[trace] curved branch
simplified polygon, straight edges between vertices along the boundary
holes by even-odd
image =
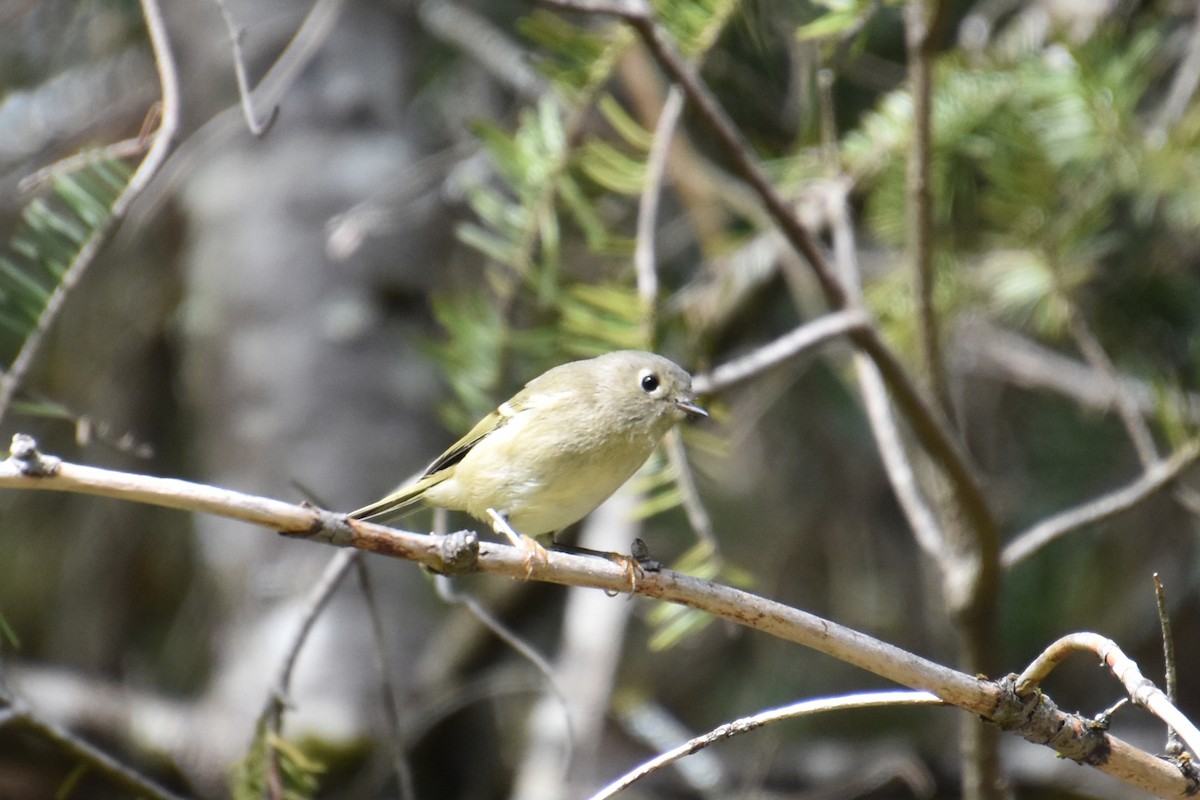
[[[1033,690],[1067,657],[1076,652],[1093,652],[1122,684],[1134,703],[1145,708],[1177,732],[1194,754],[1200,754],[1200,730],[1172,704],[1164,693],[1142,675],[1136,663],[1125,654],[1114,641],[1095,633],[1083,632],[1066,635],[1056,641],[1034,660],[1017,679],[1015,688],[1019,695]]]
[[[1001,553],[1001,567],[1006,570],[1011,569],[1049,543],[1084,526],[1103,521],[1127,510],[1167,487],[1184,471],[1200,459],[1200,440],[1194,440],[1182,446],[1168,458],[1151,465],[1136,479],[1125,486],[1043,520],[1012,539]]]
[[[697,609],[823,653],[913,689],[929,691],[947,703],[1008,726],[1020,714],[1020,700],[999,683],[964,674],[828,620],[748,592],[668,570],[640,574],[633,588],[625,568],[607,559],[556,552],[530,563],[522,549],[478,540],[469,534],[427,535],[398,530],[322,510],[175,479],[159,478],[71,464],[41,455],[30,437],[17,435],[9,458],[0,463],[0,488],[66,491],[131,500],[164,507],[210,513],[246,521],[294,536],[409,559],[443,572],[473,570],[507,577],[633,593]],[[1114,737],[1092,733],[1082,742],[1074,734],[1076,718],[1055,710],[1018,729],[1029,740],[1059,748],[1132,786],[1163,796],[1186,797],[1190,785],[1178,769]]]
[[[929,692],[895,691],[883,691],[840,697],[803,701],[729,722],[664,753],[630,771],[592,795],[588,800],[610,800],[625,789],[648,775],[721,740],[752,731],[764,726],[778,722],[831,711],[902,705],[943,705],[944,701]]]

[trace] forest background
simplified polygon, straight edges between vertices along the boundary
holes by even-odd
[[[528,379],[555,363],[620,347],[658,350],[692,370],[715,419],[685,428],[577,537],[623,553],[636,535],[667,565],[811,612],[972,676],[1019,673],[1060,635],[1091,630],[1114,641],[1162,687],[1164,645],[1152,576],[1161,579],[1181,676],[1175,705],[1195,717],[1200,650],[1195,489],[1200,351],[1200,14],[1193,3],[1059,0],[577,3],[316,1],[0,3],[0,329],[2,438],[29,432],[45,452],[76,462],[351,510],[387,492]],[[887,678],[769,635],[661,603],[487,575],[435,579],[406,561],[371,556],[356,565],[333,550],[222,518],[76,494],[0,493],[0,796],[584,798],[637,763],[724,722],[785,703],[895,687]],[[950,708],[882,707],[781,722],[726,742],[626,790],[629,797],[1003,797],[1131,797],[1131,785]],[[1092,657],[1072,657],[1042,687],[1061,708],[1100,715],[1126,692]],[[1110,732],[1152,755],[1166,747],[1162,724],[1129,706],[1104,719]],[[286,688],[278,680],[291,652],[300,653]]]

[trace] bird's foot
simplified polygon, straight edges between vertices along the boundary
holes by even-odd
[[[547,564],[549,560],[549,554],[546,548],[539,543],[533,538],[515,531],[504,516],[493,508],[487,508],[487,514],[494,531],[508,539],[513,546],[523,551],[526,570],[526,580],[531,576],[535,563]]]

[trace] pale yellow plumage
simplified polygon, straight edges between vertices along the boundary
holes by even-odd
[[[355,518],[367,519],[393,515],[418,503],[462,511],[486,522],[489,508],[501,514],[516,531],[529,537],[556,532],[579,520],[606,499],[642,465],[669,428],[687,416],[707,415],[695,402],[687,372],[659,355],[637,351],[617,351],[596,358],[559,365],[529,382],[521,391],[486,417],[430,465],[422,476],[386,497],[351,514]]]

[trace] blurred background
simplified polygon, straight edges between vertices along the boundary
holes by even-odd
[[[810,270],[784,242],[691,103],[684,106],[666,165],[651,246],[659,286],[640,290],[632,259],[654,135],[670,84],[630,31],[606,16],[568,15],[522,2],[168,2],[163,13],[181,80],[179,140],[169,160],[68,298],[0,428],[34,434],[43,450],[77,462],[190,480],[347,511],[379,497],[425,464],[493,406],[550,365],[622,346],[658,350],[699,375],[758,348],[828,310]],[[657,2],[662,27],[716,95],[821,243],[830,244],[828,198],[848,193],[867,305],[917,383],[932,380],[922,355],[906,171],[912,161],[912,13],[927,11],[930,46],[919,55],[933,80],[928,229],[944,405],[974,462],[1005,541],[1042,519],[1136,480],[1145,466],[1196,437],[1200,344],[1200,14],[1186,1],[746,2]],[[885,687],[888,682],[824,656],[726,624],[666,614],[653,603],[478,576],[441,584],[409,563],[365,558],[381,642],[354,572],[335,593],[300,655],[285,717],[286,796],[402,797],[376,649],[399,702],[399,735],[419,798],[581,797],[657,752],[734,718],[792,701]],[[76,495],[0,493],[0,690],[183,796],[262,796],[250,745],[310,593],[335,551],[225,520]],[[658,457],[597,521],[616,551],[640,535],[659,559],[806,609],[951,666],[958,661],[960,629],[894,495],[871,433],[847,343],[835,341],[704,399],[715,419],[682,432],[682,459]],[[73,254],[138,163],[161,90],[140,6],[112,0],[0,0],[0,350],[10,364]],[[1196,498],[1183,479],[1124,513],[1053,542],[1004,572],[995,599],[995,675],[1018,671],[1060,634],[1089,629],[1115,639],[1161,686],[1163,658],[1151,574],[1164,580],[1182,676],[1200,664]],[[758,731],[712,748],[691,773],[664,771],[627,797],[959,797],[959,711],[901,708],[819,716]],[[135,796],[35,731],[0,725],[0,798]],[[1000,740],[1003,775],[1019,797],[1130,797],[1128,788],[1008,735]],[[1088,657],[1076,657],[1044,686],[1062,708],[1096,715],[1123,693]],[[556,665],[555,684],[449,593],[467,594]],[[1123,709],[1112,732],[1157,753],[1163,732],[1139,710]],[[243,61],[266,135],[249,132],[235,83],[235,40]],[[1185,676],[1178,704],[1195,719],[1200,692]],[[712,533],[697,512],[681,505],[693,483]],[[414,531],[433,526],[427,514],[404,521]]]

